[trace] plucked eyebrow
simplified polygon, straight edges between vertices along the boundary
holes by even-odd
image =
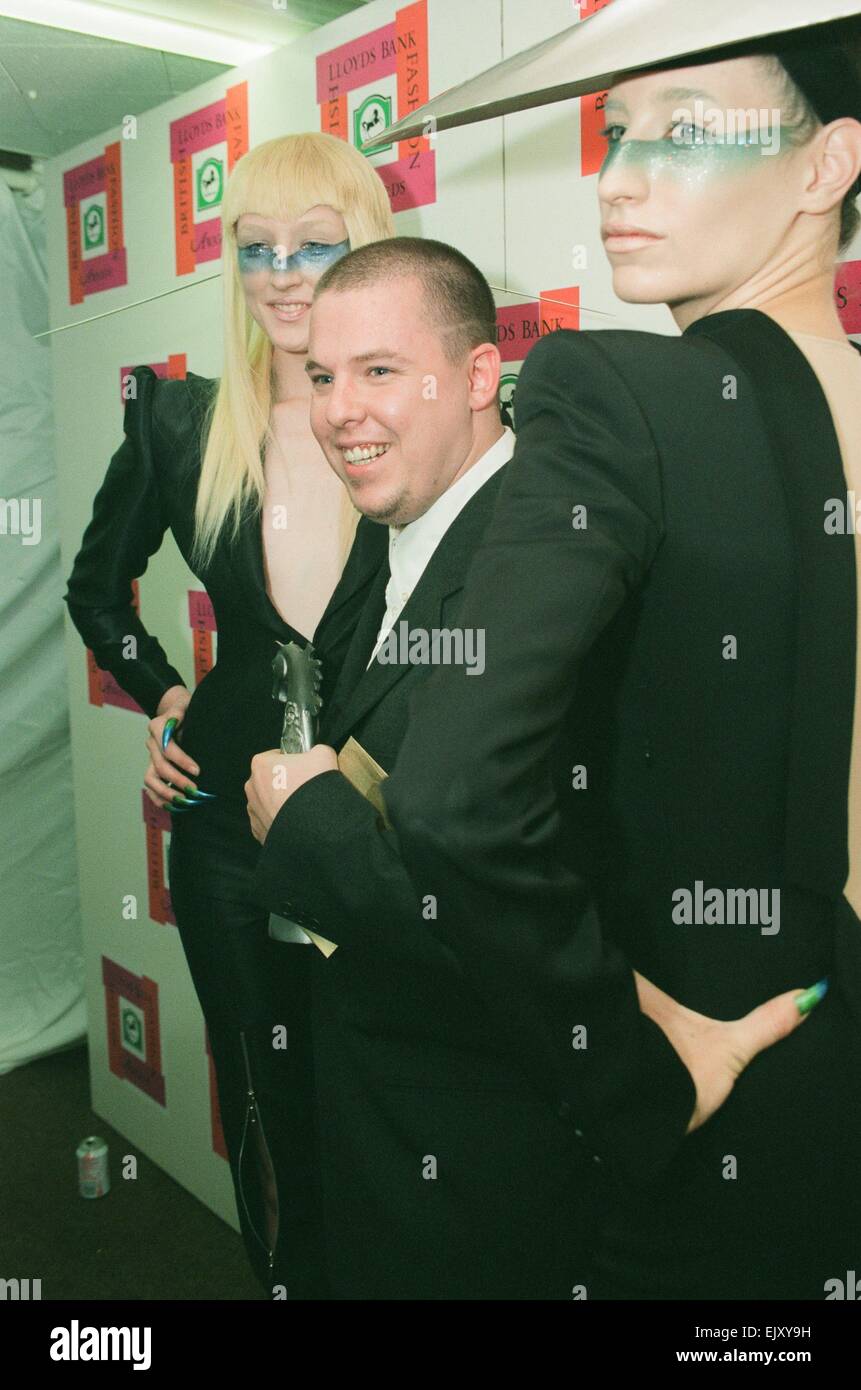
[[[314,221],[306,224],[299,224],[296,230],[302,240],[315,236],[322,238],[335,235],[331,228],[321,221]],[[255,235],[269,237],[273,234],[264,227],[262,223],[249,221],[241,230],[237,226],[237,235]]]
[[[387,348],[370,350],[349,359],[353,363],[361,364],[371,360],[385,359],[389,361],[408,365],[410,360],[401,354]],[[305,365],[305,371],[319,370],[325,372],[327,367],[309,358]]]
[[[653,101],[671,101],[678,102],[686,100],[699,99],[710,101],[716,105],[718,104],[717,98],[712,94],[702,89],[682,87],[668,87],[654,94]],[[628,108],[625,102],[614,97],[605,103],[603,110],[616,109],[627,112]]]

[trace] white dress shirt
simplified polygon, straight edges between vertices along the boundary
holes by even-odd
[[[366,665],[370,666],[418,582],[439,543],[464,506],[493,474],[510,460],[514,450],[515,438],[513,431],[506,425],[499,439],[419,517],[402,527],[389,527],[389,558],[390,576],[386,589],[386,610],[376,644]]]

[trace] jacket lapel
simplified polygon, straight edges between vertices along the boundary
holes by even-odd
[[[337,679],[335,689],[327,708],[325,700],[321,724],[321,740],[331,745],[334,741],[332,731],[342,726],[345,707],[364,675],[367,662],[376,640],[377,633],[385,611],[385,591],[389,576],[388,561],[381,565],[366,592],[363,606],[354,627],[353,633]],[[385,530],[388,544],[388,527]]]
[[[462,587],[473,555],[488,523],[503,475],[504,467],[495,472],[472,497],[443,536],[394,626],[396,635],[400,622],[406,622],[411,630],[428,630],[442,625],[446,604]],[[371,592],[357,628],[339,681],[326,731],[326,742],[337,746],[350,732],[409,671],[418,669],[410,663],[387,663],[376,660],[365,670],[385,612],[385,589],[388,578],[388,564]]]
[[[732,310],[709,315],[690,325],[683,336],[702,335],[718,343],[736,358],[756,388],[756,400],[772,443],[773,460],[781,476],[796,557],[795,611],[796,635],[785,831],[785,876],[788,883],[831,896],[840,896],[848,872],[847,803],[856,667],[856,584],[854,536],[827,534],[824,525],[827,499],[846,497],[846,481],[832,415],[816,374],[790,336],[770,317],[757,310]]]

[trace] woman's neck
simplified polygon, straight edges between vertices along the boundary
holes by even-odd
[[[784,276],[775,276],[771,284],[766,276],[731,293],[695,305],[691,302],[670,307],[681,331],[698,319],[711,314],[738,309],[755,309],[771,317],[787,332],[805,333],[841,342],[848,341],[837,310],[834,292],[834,266],[829,270],[807,275],[786,286]]]
[[[273,345],[272,369],[273,373],[273,404],[294,401],[299,398],[309,400],[311,393],[311,384],[305,369],[305,363],[307,359],[307,352],[288,351]]]
[[[834,294],[834,271],[778,296],[745,306],[757,308],[774,319],[785,331],[808,334],[823,338],[845,342],[847,337],[837,310]]]

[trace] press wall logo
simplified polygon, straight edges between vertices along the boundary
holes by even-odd
[[[861,259],[842,261],[836,267],[834,288],[835,302],[843,329],[848,334],[861,334]]]
[[[196,201],[196,213],[205,213],[221,205],[224,188],[224,164],[222,159],[210,156],[197,166],[195,183]]]
[[[204,1027],[205,1047],[207,1059],[210,1103],[211,1137],[213,1151],[227,1161],[228,1158],[218,1095],[216,1073],[207,1030]]]
[[[211,669],[217,654],[217,626],[213,606],[209,597],[204,591],[188,590],[188,612],[193,644],[195,680],[198,684]]]
[[[514,427],[516,389],[520,366],[537,339],[560,329],[580,329],[579,286],[570,286],[539,291],[539,299],[497,307],[497,343],[502,361],[509,369],[500,377],[500,400],[504,422]],[[518,368],[517,373],[509,370],[515,363]]]
[[[176,274],[191,274],[198,265],[221,256],[221,220],[219,215],[227,178],[237,162],[248,150],[247,82],[243,81],[227,89],[224,98],[170,123],[170,154],[173,171]]]
[[[171,813],[165,808],[155,806],[143,790],[141,796],[143,822],[145,827],[148,892],[148,912],[152,922],[176,925],[169,888],[169,876],[168,855],[172,826]]]
[[[499,386],[499,392],[500,410],[503,422],[513,430],[515,429],[515,399],[518,373],[506,373],[500,377]]]
[[[105,990],[109,1069],[114,1075],[135,1085],[160,1104],[165,1105],[165,1080],[161,1070],[161,1051],[157,984],[143,975],[139,977],[103,955],[102,960],[102,977]]]
[[[91,650],[86,649],[88,696],[89,703],[97,707],[110,706],[142,714],[144,713],[137,701],[122,688],[112,674],[99,667]],[[132,603],[135,613],[140,614],[140,596],[138,579],[133,579],[131,583]]]
[[[149,367],[159,379],[184,380],[187,375],[187,356],[185,352],[171,354],[163,361],[144,363],[139,362],[120,368],[120,399],[123,410],[128,400],[136,398],[136,380],[133,375],[134,367],[145,365]]]
[[[605,90],[583,96],[580,100],[581,176],[586,177],[599,172],[607,153],[607,139],[600,134],[605,125],[604,108],[607,94]],[[580,0],[580,21],[586,20],[610,4],[613,0]]]
[[[362,153],[365,140],[392,125],[392,97],[374,93],[365,99],[355,112],[353,120],[353,143]],[[390,152],[393,145],[376,147],[375,154]]]
[[[394,21],[320,54],[316,61],[317,96],[322,130],[350,142],[373,162],[386,187],[393,212],[436,202],[436,154],[425,134],[398,142],[397,157],[391,161],[391,143],[366,152],[364,143],[429,100],[427,0],[419,0],[396,11]]]
[[[106,230],[104,200],[100,195],[98,199],[94,199],[83,212],[82,219],[84,238],[84,250],[85,254],[103,250],[106,242]]]
[[[120,141],[107,146],[102,154],[65,172],[63,176],[63,192],[66,215],[69,297],[71,305],[82,303],[87,295],[125,285],[128,277],[123,231],[123,209]]]

